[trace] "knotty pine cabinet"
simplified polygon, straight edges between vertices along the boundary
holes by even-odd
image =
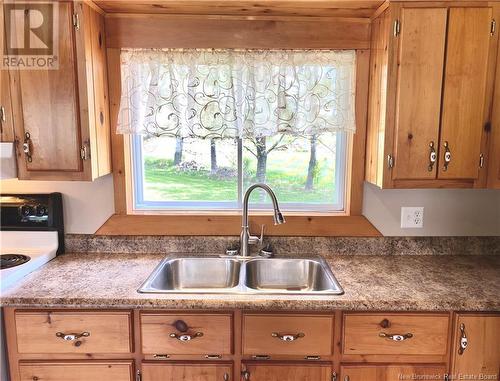
[[[477,379],[492,380],[500,379],[500,315],[472,314],[457,314],[454,330],[451,375],[482,375],[483,377]]]
[[[12,115],[12,109],[10,89],[9,71],[0,69],[0,142],[14,142],[14,133]],[[2,29],[0,36],[0,51],[4,52],[5,37],[5,31]],[[0,18],[1,24],[4,28],[5,26],[3,10],[3,6],[0,6]]]
[[[462,7],[444,5],[440,3],[413,4],[409,3],[394,3],[372,23],[372,34],[366,165],[366,180],[383,188],[486,187],[489,128],[491,122],[496,58],[498,43],[498,34],[495,30],[495,19],[499,19],[500,7],[496,5]]]
[[[12,381],[106,381],[284,381],[398,381],[402,379],[419,379],[452,380],[447,375],[462,374],[499,376],[500,356],[500,313],[360,312],[334,312],[210,311],[74,310],[51,310],[4,307],[3,312],[5,322],[7,347]],[[458,353],[463,337],[467,339],[466,349]]]
[[[384,365],[380,366],[376,365],[342,365],[340,375],[340,380],[345,381],[389,381],[412,380],[424,379],[441,380],[446,380],[446,369],[444,366],[422,365]]]
[[[493,189],[500,189],[500,40],[499,43],[499,48],[497,54],[497,66],[493,104],[491,131],[491,135],[488,158],[486,162],[488,166],[488,170],[487,187]]]
[[[18,178],[28,180],[92,180],[111,172],[109,106],[104,25],[104,17],[86,3],[81,2],[61,1],[58,5],[59,14],[58,23],[58,70],[10,70],[10,81],[14,129],[18,163]]]

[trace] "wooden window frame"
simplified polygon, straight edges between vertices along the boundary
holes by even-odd
[[[252,214],[251,227],[254,231],[261,224],[266,224],[266,235],[293,236],[381,236],[378,231],[362,214],[363,183],[364,179],[369,74],[370,50],[359,48],[356,52],[356,96],[355,101],[356,133],[350,137],[348,143],[345,211],[339,212],[286,212],[287,223],[277,227],[273,226],[271,213],[262,211]],[[107,235],[239,235],[241,228],[241,214],[234,211],[205,211],[201,212],[183,211],[141,211],[133,210],[131,175],[131,157],[129,137],[112,133],[111,138],[114,190],[115,213],[95,234]],[[121,89],[120,66],[120,48],[113,45],[108,50],[108,68],[110,103],[110,115],[111,125],[116,127],[120,103]],[[116,33],[115,28],[111,27],[106,33]],[[355,50],[358,46],[347,47]]]

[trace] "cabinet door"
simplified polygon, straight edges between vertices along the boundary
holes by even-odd
[[[9,72],[6,70],[0,69],[0,142],[14,142],[14,135],[12,113],[9,77]],[[2,28],[0,35],[0,52],[4,52],[5,36],[5,32]],[[2,21],[2,25],[5,27],[3,11],[3,6],[0,6],[0,20]]]
[[[14,130],[12,114],[11,100],[9,84],[9,72],[6,70],[0,70],[0,142],[14,142]]]
[[[143,363],[142,368],[142,380],[145,381],[229,381],[233,379],[232,375],[233,373],[231,364],[187,364],[175,363],[169,364],[161,363]]]
[[[265,363],[251,364],[247,363],[244,366],[248,381],[303,381],[330,381],[332,378],[332,368],[330,364],[305,364],[299,363],[275,364]]]
[[[92,71],[92,81],[88,81],[89,107],[91,107],[91,97],[93,100],[94,109],[91,113],[91,117],[93,114],[94,121],[90,121],[90,134],[96,136],[91,136],[90,140],[92,156],[93,173],[95,177],[103,176],[111,172],[110,130],[108,85],[107,64],[104,24],[104,17],[89,6],[84,4],[84,15],[86,22],[86,26],[89,30],[90,40]]]
[[[487,162],[488,171],[487,188],[500,189],[500,49],[498,49],[497,58],[496,78],[492,113],[491,130],[491,140]]]
[[[442,179],[478,179],[482,135],[485,122],[485,115],[487,95],[488,68],[490,49],[492,13],[491,8],[451,8],[449,12],[447,48],[444,82],[442,121],[440,142],[439,172],[438,177]],[[450,156],[448,166],[444,157],[446,153],[446,144]]]
[[[399,40],[399,71],[397,95],[395,150],[395,163],[393,171],[393,179],[436,179],[436,165],[431,163],[431,155],[433,151],[437,152],[438,146],[442,84],[447,16],[447,8],[403,8],[401,12],[401,30]]]
[[[498,380],[500,376],[499,372],[500,366],[500,315],[458,315],[455,331],[454,344],[452,350],[453,355],[452,368],[452,374],[472,375],[474,378],[469,379],[481,379]],[[466,348],[460,351],[462,338],[466,338],[467,342]]]
[[[390,366],[375,366],[354,365],[350,366],[342,366],[340,379],[344,381],[391,381],[410,380],[421,379],[444,380],[445,378],[446,371],[444,366],[405,365]]]
[[[18,147],[19,178],[30,179],[30,173],[42,173],[48,171],[59,173],[81,172],[83,168],[80,150],[82,144],[79,123],[79,110],[78,103],[74,29],[72,19],[73,9],[72,2],[60,2],[59,7],[58,46],[58,60],[59,68],[55,70],[19,70],[12,76],[11,87],[15,101],[15,121],[16,137],[22,142],[29,133],[29,143],[31,147],[31,161],[22,151],[22,147]]]
[[[95,381],[132,381],[133,368],[131,361],[109,362],[94,361],[76,362],[70,362],[45,362],[21,363],[19,367],[20,376],[18,380],[23,381],[41,380],[46,381]]]

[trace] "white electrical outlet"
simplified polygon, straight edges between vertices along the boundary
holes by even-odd
[[[401,228],[423,228],[424,207],[401,207]]]

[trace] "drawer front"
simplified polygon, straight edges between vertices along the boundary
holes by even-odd
[[[109,362],[91,361],[93,362],[83,362],[73,363],[69,362],[59,363],[55,362],[45,363],[22,363],[19,365],[20,381],[31,381],[35,380],[52,381],[111,381],[132,381],[133,377],[133,367],[131,361]]]
[[[214,354],[219,355],[232,354],[232,314],[165,314],[143,313],[141,317],[142,351],[146,354],[209,355]]]
[[[112,312],[106,313],[88,312],[16,312],[15,318],[18,352],[22,354],[83,353],[93,354],[102,353],[111,354],[131,353],[131,312]]]
[[[227,381],[232,380],[233,371],[232,369],[232,365],[223,363],[219,364],[197,363],[173,363],[169,364],[165,363],[142,363],[142,381],[176,380],[197,381]]]
[[[247,355],[302,355],[330,355],[332,352],[333,334],[333,316],[307,315],[277,315],[245,314],[243,320],[243,353]]]
[[[413,380],[443,380],[446,372],[446,367],[434,365],[422,365],[416,364],[414,365],[390,365],[386,366],[360,365],[346,365],[341,366],[341,371],[340,380],[357,381],[379,380],[388,381]]]
[[[330,364],[306,363],[295,362],[289,363],[252,363],[248,362],[243,365],[244,370],[248,375],[248,379],[251,381],[330,381],[333,379],[332,374],[332,368]]]
[[[344,330],[343,353],[358,355],[445,355],[447,351],[447,341],[449,321],[449,316],[441,314],[431,315],[407,314],[345,314],[344,319]]]

